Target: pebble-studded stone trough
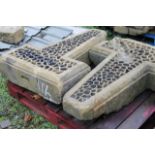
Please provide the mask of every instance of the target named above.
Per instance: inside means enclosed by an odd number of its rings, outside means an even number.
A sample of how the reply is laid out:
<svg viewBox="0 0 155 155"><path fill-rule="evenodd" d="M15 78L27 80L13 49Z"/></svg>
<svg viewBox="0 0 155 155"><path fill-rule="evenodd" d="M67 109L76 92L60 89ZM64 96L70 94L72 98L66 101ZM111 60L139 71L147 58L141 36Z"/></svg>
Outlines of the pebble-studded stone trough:
<svg viewBox="0 0 155 155"><path fill-rule="evenodd" d="M65 111L78 118L82 120L87 120L92 119L98 117L103 114L107 114L114 111L119 110L123 106L127 104L133 100L136 96L148 88L154 90L155 90L155 75L155 48L149 45L144 44L133 40L127 39L122 39L116 38L116 39L109 41L102 42L91 50L90 56L92 52L94 58L96 53L96 59L100 54L100 57L105 58L97 67L88 74L68 92L64 97L63 106Z"/></svg>
<svg viewBox="0 0 155 155"><path fill-rule="evenodd" d="M61 104L64 94L91 70L88 64L86 64L88 61L88 52L93 46L106 38L106 34L104 31L96 30L89 30L83 33L76 36L73 36L62 41L56 44L48 46L42 49L37 49L31 46L26 45L14 50L8 54L1 56L0 65L0 70L7 76L9 80L16 84L34 92L40 95L46 99L56 104Z"/></svg>
<svg viewBox="0 0 155 155"><path fill-rule="evenodd" d="M56 104L60 104L62 103L64 111L81 120L90 120L98 117L103 114L107 114L117 110L131 101L141 92L148 88L155 90L155 86L154 82L155 78L154 74L155 70L155 48L151 46L133 40L127 39L115 38L109 41L106 41L106 34L104 31L96 30L91 30L64 40L56 44L48 46L42 49L37 49L31 46L26 45L17 49L16 49L0 58L0 69L8 78L12 82L36 93L48 100ZM96 66L92 71L90 66L92 62Z"/></svg>

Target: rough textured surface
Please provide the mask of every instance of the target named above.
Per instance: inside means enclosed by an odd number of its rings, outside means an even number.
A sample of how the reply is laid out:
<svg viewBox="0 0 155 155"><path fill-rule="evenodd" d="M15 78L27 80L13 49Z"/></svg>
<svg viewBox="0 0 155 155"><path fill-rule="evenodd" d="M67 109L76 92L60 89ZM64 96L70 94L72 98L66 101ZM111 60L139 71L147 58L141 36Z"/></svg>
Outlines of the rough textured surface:
<svg viewBox="0 0 155 155"><path fill-rule="evenodd" d="M24 37L24 29L23 27L13 26L0 26L0 41L3 41L9 43L16 44L20 42Z"/></svg>
<svg viewBox="0 0 155 155"><path fill-rule="evenodd" d="M61 104L63 95L77 82L86 74L90 71L90 67L85 63L82 63L88 61L86 55L88 55L88 52L91 47L103 40L105 40L106 35L105 31L91 30L76 36L68 38L61 42L54 45L49 46L40 50L34 48L29 46L25 46L15 50L9 54L4 55L1 60L1 64L0 69L5 74L6 74L10 81L39 94L44 97L44 98L57 104ZM76 60L82 59L82 62Z"/></svg>
<svg viewBox="0 0 155 155"><path fill-rule="evenodd" d="M93 37L94 37L100 32L96 31L90 31L82 35L77 36L73 38L65 40L58 44L53 45L52 47L50 46L45 48L41 51L39 51L30 47L27 47L21 48L17 50L13 53L10 53L16 57L31 63L45 69L56 72L58 74L62 73L62 72L67 70L72 67L76 65L76 63L70 61L63 58L61 57L63 56L67 53Z"/></svg>
<svg viewBox="0 0 155 155"><path fill-rule="evenodd" d="M138 35L144 34L148 32L154 28L153 26L114 26L114 31L122 34L135 35L133 36Z"/></svg>
<svg viewBox="0 0 155 155"><path fill-rule="evenodd" d="M128 104L131 100L145 89L148 88L155 89L155 85L153 81L155 78L154 74L155 70L155 48L151 46L147 45L128 39L118 39L118 38L111 41L102 43L100 44L100 48L102 48L102 53L100 50L101 55L110 55L105 59L90 73L75 86L64 96L63 106L65 111L71 114L79 119L87 120L95 118L99 116L104 113L106 114L119 109L124 105Z"/></svg>
<svg viewBox="0 0 155 155"><path fill-rule="evenodd" d="M8 120L7 120L0 122L0 127L3 129L8 128L11 124L12 123Z"/></svg>
<svg viewBox="0 0 155 155"><path fill-rule="evenodd" d="M74 66L76 63L68 61L64 60L66 59L61 58L61 56L57 56L53 55L47 51L47 54L42 51L39 51L33 48L26 46L26 47L16 50L15 53L10 53L13 55L17 58L19 58L26 61L39 67L50 71L54 71L55 73L59 74ZM48 48L49 50L51 49L49 48Z"/></svg>

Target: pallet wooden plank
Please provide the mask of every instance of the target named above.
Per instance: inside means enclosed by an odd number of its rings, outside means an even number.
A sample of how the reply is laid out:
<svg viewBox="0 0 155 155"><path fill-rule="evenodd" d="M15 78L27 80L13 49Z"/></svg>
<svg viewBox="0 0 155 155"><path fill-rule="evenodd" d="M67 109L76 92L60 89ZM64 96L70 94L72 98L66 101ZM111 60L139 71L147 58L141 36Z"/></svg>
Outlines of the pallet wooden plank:
<svg viewBox="0 0 155 155"><path fill-rule="evenodd" d="M153 93L150 97L149 99L148 99L135 110L133 114L132 112L132 116L131 114L130 117L127 118L118 128L121 129L133 129L137 128L136 129L141 127L144 123L155 111L155 93Z"/></svg>
<svg viewBox="0 0 155 155"><path fill-rule="evenodd" d="M141 129L154 129L155 127L155 113L153 113L150 117L140 128Z"/></svg>
<svg viewBox="0 0 155 155"><path fill-rule="evenodd" d="M107 116L103 116L96 120L88 121L80 121L69 115L64 112L61 106L57 107L58 106L54 106L50 103L43 99L35 100L33 98L33 93L16 85L12 83L8 82L8 87L10 94L16 98L23 104L28 107L32 110L35 111L47 119L47 120L56 125L60 128L110 128L110 129L119 127L120 128L124 128L122 127L121 127L121 123L125 124L124 127L129 126L133 126L134 128L138 128L140 126L134 126L136 124L131 121L135 120L134 117L138 118L143 116L139 115L139 114L143 114L144 119L140 119L144 121L140 122L137 123L141 124L144 123L145 120L150 117L155 110L155 105L151 103L152 99L152 97L150 100L150 97L155 96L152 91L146 91L139 96L130 104L119 111L111 114ZM138 114L135 112L139 110ZM155 102L155 97L153 97L153 98Z"/></svg>
<svg viewBox="0 0 155 155"><path fill-rule="evenodd" d="M37 100L34 100L32 96L35 94L10 82L8 82L8 87L10 94L19 100L19 102L26 106L32 110L36 112L44 117L49 121L55 125L56 125L61 128L84 128L83 124L77 121L77 123L73 118L73 117L68 115L63 112L61 107L59 106L60 107L49 105L49 103L45 100L41 99Z"/></svg>
<svg viewBox="0 0 155 155"><path fill-rule="evenodd" d="M119 111L111 114L104 118L103 117L101 118L95 123L90 126L90 128L101 129L113 129L117 128L120 124L132 114L138 106L142 104L151 94L152 92L148 90L148 91L143 92L140 96L139 96L132 102Z"/></svg>

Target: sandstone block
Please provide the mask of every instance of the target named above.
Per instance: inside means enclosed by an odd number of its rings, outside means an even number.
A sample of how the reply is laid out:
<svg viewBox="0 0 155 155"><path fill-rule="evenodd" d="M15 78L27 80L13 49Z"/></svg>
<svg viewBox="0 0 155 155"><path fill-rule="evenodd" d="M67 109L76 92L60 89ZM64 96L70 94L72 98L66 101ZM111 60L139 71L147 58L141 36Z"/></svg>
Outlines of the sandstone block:
<svg viewBox="0 0 155 155"><path fill-rule="evenodd" d="M19 26L0 26L0 41L6 42L9 43L16 44L20 42L24 37L24 28Z"/></svg>
<svg viewBox="0 0 155 155"><path fill-rule="evenodd" d="M114 31L122 34L126 34L136 36L137 35L141 35L147 33L151 30L155 28L151 26L114 26Z"/></svg>
<svg viewBox="0 0 155 155"><path fill-rule="evenodd" d="M115 26L114 29L115 32L123 34L128 34L128 28L124 26Z"/></svg>

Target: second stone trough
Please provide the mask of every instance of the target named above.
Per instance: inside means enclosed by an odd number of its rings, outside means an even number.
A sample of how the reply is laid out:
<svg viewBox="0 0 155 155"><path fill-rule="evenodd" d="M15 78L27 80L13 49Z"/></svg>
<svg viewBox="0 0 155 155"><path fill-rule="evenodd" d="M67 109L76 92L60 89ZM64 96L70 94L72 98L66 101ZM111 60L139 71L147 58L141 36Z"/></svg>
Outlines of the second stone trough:
<svg viewBox="0 0 155 155"><path fill-rule="evenodd" d="M114 111L119 110L123 106L131 102L135 97L146 89L150 89L155 90L155 48L149 45L132 40L128 39L123 39L117 38L110 41L105 41L96 46L89 51L90 59L96 63L97 67L95 68L88 74L70 90L65 94L63 102L63 107L66 112L81 120L90 120L98 117L103 114L107 114Z"/></svg>

